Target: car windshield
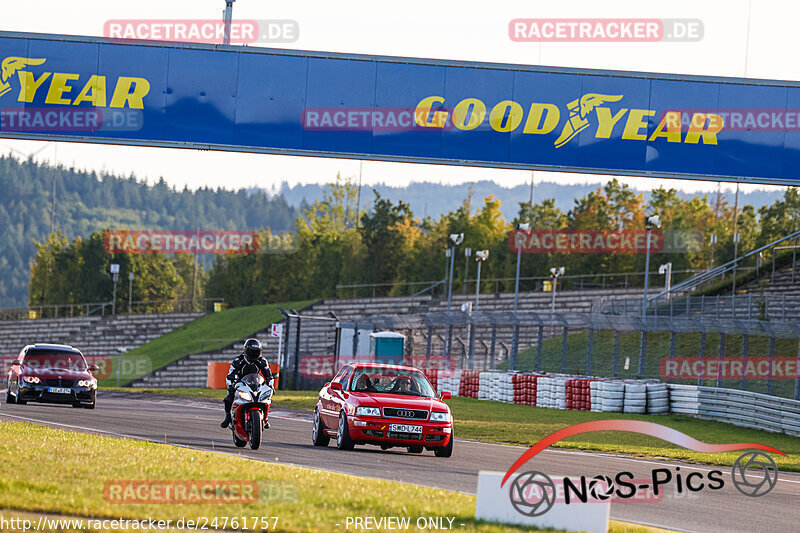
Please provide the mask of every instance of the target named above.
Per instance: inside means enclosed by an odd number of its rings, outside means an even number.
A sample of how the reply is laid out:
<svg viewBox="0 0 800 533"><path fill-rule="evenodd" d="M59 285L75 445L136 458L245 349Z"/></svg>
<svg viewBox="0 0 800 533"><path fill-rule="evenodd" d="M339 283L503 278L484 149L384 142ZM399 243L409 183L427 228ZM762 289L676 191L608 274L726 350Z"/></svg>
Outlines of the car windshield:
<svg viewBox="0 0 800 533"><path fill-rule="evenodd" d="M74 352L52 351L37 351L28 351L23 360L23 363L30 368L35 370L42 369L86 371L87 367L86 361L80 353Z"/></svg>
<svg viewBox="0 0 800 533"><path fill-rule="evenodd" d="M434 391L427 379L421 372L390 368L364 368L356 369L351 384L351 392L371 392L426 397L430 398L435 397Z"/></svg>

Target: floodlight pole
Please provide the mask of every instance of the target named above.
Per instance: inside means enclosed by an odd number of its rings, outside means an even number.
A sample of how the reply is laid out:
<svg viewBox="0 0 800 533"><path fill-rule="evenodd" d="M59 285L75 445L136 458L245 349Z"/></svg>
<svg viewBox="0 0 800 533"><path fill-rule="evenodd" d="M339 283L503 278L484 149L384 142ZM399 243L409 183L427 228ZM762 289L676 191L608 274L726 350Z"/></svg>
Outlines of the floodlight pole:
<svg viewBox="0 0 800 533"><path fill-rule="evenodd" d="M531 225L528 224L518 224L515 239L517 247L517 257L515 281L515 290L513 311L516 313L518 308L519 284L522 247L521 237L521 231L527 231Z"/></svg>
<svg viewBox="0 0 800 533"><path fill-rule="evenodd" d="M481 270L481 266L482 260L477 260L478 265L477 266L477 278L476 282L475 301L475 305L474 307L476 311L478 307L479 297L480 284Z"/></svg>
<svg viewBox="0 0 800 533"><path fill-rule="evenodd" d="M229 46L230 42L231 33L232 11L232 7L234 0L226 0L226 6L224 14L224 44Z"/></svg>
<svg viewBox="0 0 800 533"><path fill-rule="evenodd" d="M489 254L489 250L482 250L480 251L476 251L475 255L475 259L478 264L477 269L477 275L475 295L475 302L474 309L477 310L478 306L479 298L480 284L481 270L482 262L486 260Z"/></svg>
<svg viewBox="0 0 800 533"><path fill-rule="evenodd" d="M134 273L130 272L128 277L129 283L129 289L128 314L130 315L132 312L132 285L134 278Z"/></svg>
<svg viewBox="0 0 800 533"><path fill-rule="evenodd" d="M644 291L642 306L642 317L645 319L646 315L648 296L649 270L650 256L651 234L652 226L648 220L645 228L647 233L646 248L646 261L645 268Z"/></svg>
<svg viewBox="0 0 800 533"><path fill-rule="evenodd" d="M455 250L456 246L454 242L451 248L450 259L450 264L448 286L448 299L447 308L448 314L451 310L452 292L453 276L454 268Z"/></svg>

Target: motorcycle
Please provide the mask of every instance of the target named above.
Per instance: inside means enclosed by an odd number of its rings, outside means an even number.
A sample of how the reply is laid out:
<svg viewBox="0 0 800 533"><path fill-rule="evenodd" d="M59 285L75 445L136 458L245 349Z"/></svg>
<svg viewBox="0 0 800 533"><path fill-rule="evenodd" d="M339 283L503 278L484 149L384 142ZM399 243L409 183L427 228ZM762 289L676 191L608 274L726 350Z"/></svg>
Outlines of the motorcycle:
<svg viewBox="0 0 800 533"><path fill-rule="evenodd" d="M249 443L251 449L255 450L259 448L262 440L262 432L266 428L269 415L269 411L274 391L273 387L274 379L278 375L273 373L268 383L260 373L254 373L243 376L236 386L231 410L232 420L231 428L235 447L243 447Z"/></svg>

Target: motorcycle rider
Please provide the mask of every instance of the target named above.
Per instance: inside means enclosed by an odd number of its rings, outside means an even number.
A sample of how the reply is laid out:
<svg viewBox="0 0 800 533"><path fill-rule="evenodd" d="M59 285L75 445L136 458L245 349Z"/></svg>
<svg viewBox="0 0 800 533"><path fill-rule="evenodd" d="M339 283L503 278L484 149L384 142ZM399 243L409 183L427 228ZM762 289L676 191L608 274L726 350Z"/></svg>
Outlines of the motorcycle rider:
<svg viewBox="0 0 800 533"><path fill-rule="evenodd" d="M268 363L262 356L263 350L261 342L253 337L245 341L242 354L236 357L232 362L226 380L228 388L228 393L224 400L225 418L219 427L225 428L229 426L232 421L231 414L231 409L237 384L240 379L245 376L252 373L261 373L268 383L272 376ZM269 423L265 422L265 428L269 428Z"/></svg>

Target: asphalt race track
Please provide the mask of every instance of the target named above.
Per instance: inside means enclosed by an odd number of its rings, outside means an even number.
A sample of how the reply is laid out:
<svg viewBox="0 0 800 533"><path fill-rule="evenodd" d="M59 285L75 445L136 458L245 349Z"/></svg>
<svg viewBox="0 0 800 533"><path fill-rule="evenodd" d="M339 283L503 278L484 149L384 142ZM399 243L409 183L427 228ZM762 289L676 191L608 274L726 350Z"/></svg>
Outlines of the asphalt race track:
<svg viewBox="0 0 800 533"><path fill-rule="evenodd" d="M137 438L244 456L256 460L324 469L361 476L381 478L475 494L478 470L505 471L523 452L525 448L484 443L457 439L452 459L436 458L431 452L415 455L396 450L383 451L375 447L358 447L352 452L338 451L332 443L327 449L313 447L311 443L311 421L308 413L275 409L271 416L271 429L267 430L260 450L234 448L229 431L218 427L222 412L220 403L204 400L123 393L99 393L96 410L73 409L69 406L29 404L24 406L1 404L0 421L28 421L64 429ZM718 491L705 490L695 493L674 494L674 482L668 487L666 497L658 503L611 503L611 518L685 531L712 532L763 532L796 531L800 520L800 474L780 472L778 484L768 495L758 498L743 496L732 485L729 467L717 467L724 472L725 487ZM685 475L693 471L707 472L714 467L613 456L607 454L552 450L540 454L522 470L535 469L551 475L613 475L621 471L631 471L637 479L651 479L651 469L667 465L678 466Z"/></svg>

